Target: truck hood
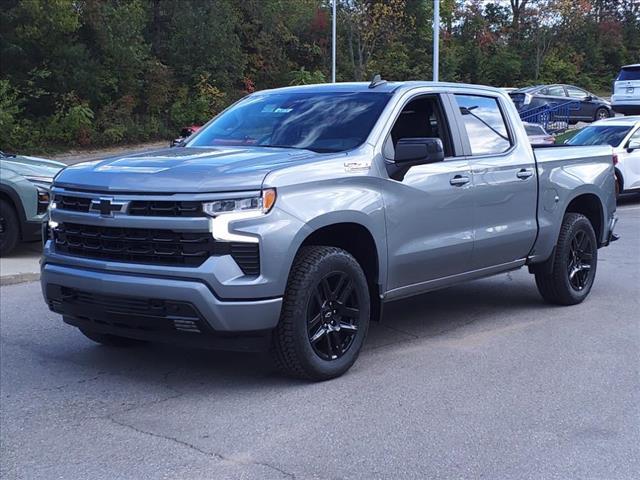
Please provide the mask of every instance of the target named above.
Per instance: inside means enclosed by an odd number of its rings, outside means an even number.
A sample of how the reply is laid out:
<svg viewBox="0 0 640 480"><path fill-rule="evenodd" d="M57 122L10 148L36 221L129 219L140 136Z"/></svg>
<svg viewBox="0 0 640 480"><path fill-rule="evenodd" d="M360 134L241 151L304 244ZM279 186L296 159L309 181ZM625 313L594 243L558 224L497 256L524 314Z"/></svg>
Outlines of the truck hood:
<svg viewBox="0 0 640 480"><path fill-rule="evenodd" d="M3 157L0 161L0 168L3 170L8 170L20 175L30 177L34 177L53 178L60 170L66 166L65 164L53 161L35 157L20 156L14 157Z"/></svg>
<svg viewBox="0 0 640 480"><path fill-rule="evenodd" d="M253 190L260 189L266 175L273 170L304 162L311 162L317 159L321 154L305 150L257 147L219 147L197 148L178 147L111 158L73 165L67 168L56 178L55 185L60 187L109 192L133 192L194 193Z"/></svg>

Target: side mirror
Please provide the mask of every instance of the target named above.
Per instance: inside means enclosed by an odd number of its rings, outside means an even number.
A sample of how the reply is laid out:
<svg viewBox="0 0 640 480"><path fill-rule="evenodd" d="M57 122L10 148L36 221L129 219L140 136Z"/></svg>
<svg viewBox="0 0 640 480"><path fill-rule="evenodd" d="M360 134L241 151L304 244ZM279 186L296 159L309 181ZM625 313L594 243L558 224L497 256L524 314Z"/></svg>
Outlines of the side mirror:
<svg viewBox="0 0 640 480"><path fill-rule="evenodd" d="M390 177L397 180L402 180L409 169L414 166L431 163L439 162L444 160L444 150L442 142L440 138L421 137L419 138L400 138L396 145L393 162L387 163L387 169Z"/></svg>
<svg viewBox="0 0 640 480"><path fill-rule="evenodd" d="M437 162L444 160L444 149L440 138L400 138L395 148L394 163L404 165L411 164L411 166Z"/></svg>
<svg viewBox="0 0 640 480"><path fill-rule="evenodd" d="M627 152L630 153L635 150L640 149L640 141L634 140L633 140L629 142L627 146Z"/></svg>
<svg viewBox="0 0 640 480"><path fill-rule="evenodd" d="M589 102L595 99L594 98L592 95L587 95L584 99L584 101L588 101Z"/></svg>

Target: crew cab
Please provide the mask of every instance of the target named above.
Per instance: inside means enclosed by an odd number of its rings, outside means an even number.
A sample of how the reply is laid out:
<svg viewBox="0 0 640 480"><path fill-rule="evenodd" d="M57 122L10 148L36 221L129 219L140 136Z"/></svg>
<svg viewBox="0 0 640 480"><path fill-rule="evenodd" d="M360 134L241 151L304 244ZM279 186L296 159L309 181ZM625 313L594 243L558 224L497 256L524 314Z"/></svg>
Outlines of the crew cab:
<svg viewBox="0 0 640 480"><path fill-rule="evenodd" d="M611 242L616 221L612 153L610 146L532 148L514 105L502 90L474 85L376 80L371 83L345 83L292 87L253 93L213 119L179 147L70 166L56 176L42 262L42 288L47 305L92 340L111 346L143 341L167 341L215 348L272 350L277 365L287 374L314 380L333 378L347 371L359 355L371 321L379 321L383 303L528 266L545 301L560 305L574 305L586 299L594 283L599 249Z"/></svg>

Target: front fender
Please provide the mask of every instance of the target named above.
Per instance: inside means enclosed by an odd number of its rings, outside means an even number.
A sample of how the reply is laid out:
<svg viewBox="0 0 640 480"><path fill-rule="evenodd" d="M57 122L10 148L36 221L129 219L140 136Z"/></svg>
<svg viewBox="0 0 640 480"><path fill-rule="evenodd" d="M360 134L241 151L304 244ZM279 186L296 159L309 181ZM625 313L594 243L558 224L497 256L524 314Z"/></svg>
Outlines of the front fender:
<svg viewBox="0 0 640 480"><path fill-rule="evenodd" d="M338 224L352 223L362 226L371 234L376 247L378 262L379 282L382 286L386 286L387 268L386 228L382 195L375 187L374 181L369 177L364 176L334 181L325 181L297 186L286 187L278 191L278 207L290 215L299 219L306 226L292 238L287 272L291 267L295 255L307 237L322 228Z"/></svg>

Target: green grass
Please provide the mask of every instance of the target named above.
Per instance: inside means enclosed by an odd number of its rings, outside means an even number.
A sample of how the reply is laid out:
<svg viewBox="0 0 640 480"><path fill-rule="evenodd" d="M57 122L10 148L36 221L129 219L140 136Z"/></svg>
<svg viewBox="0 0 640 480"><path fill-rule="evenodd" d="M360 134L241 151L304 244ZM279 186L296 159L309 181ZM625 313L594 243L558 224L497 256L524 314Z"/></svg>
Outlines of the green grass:
<svg viewBox="0 0 640 480"><path fill-rule="evenodd" d="M555 140L555 144L562 144L567 140L568 140L577 134L581 129L570 129L572 130L568 130L557 136Z"/></svg>

